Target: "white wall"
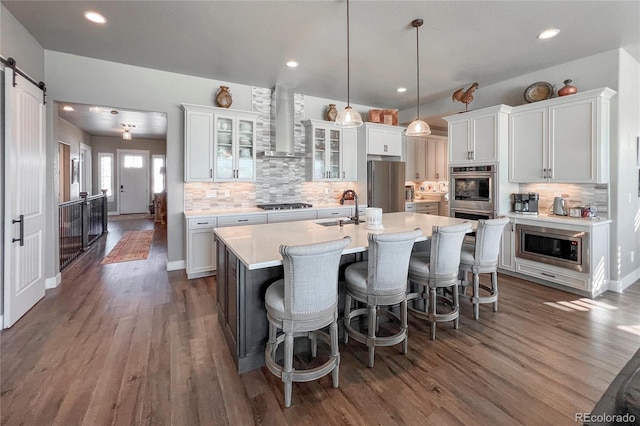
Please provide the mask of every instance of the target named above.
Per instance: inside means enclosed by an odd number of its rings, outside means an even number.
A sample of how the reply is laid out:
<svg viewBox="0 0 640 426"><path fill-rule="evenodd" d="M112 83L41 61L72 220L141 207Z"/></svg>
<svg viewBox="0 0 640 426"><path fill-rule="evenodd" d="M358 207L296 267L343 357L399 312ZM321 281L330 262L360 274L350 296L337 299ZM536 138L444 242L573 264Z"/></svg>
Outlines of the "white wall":
<svg viewBox="0 0 640 426"><path fill-rule="evenodd" d="M59 117L58 122L58 142L62 142L70 146L70 159L74 159L78 160L80 157L80 144L91 145L91 140L89 135L69 122ZM70 184L70 199L72 200L79 199L80 186L79 182L73 183ZM71 167L71 163L67 166Z"/></svg>

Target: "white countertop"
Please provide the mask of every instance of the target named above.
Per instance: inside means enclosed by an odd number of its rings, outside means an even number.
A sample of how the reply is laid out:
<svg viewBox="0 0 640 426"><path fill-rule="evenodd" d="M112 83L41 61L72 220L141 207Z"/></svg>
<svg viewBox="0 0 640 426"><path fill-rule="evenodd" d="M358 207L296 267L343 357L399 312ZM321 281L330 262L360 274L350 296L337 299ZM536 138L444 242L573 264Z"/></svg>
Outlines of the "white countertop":
<svg viewBox="0 0 640 426"><path fill-rule="evenodd" d="M296 209L272 210L266 210L255 207L243 208L223 208L211 210L185 211L184 214L186 218L194 218L246 214L258 214L277 213L299 211L328 209L337 208L354 207L354 204L346 204L342 205L338 203L333 204L320 204L314 205L310 208ZM360 205L361 208L366 206Z"/></svg>
<svg viewBox="0 0 640 426"><path fill-rule="evenodd" d="M351 243L342 253L347 254L366 251L368 246L368 233L373 232L379 233L408 231L418 228L422 229L423 235L417 241L428 240L431 236L433 226L445 226L469 221L475 229L476 222L448 217L411 213L399 212L383 214L383 221L384 231L371 231L366 228L364 222L359 225L349 224L342 226L321 226L318 222L333 221L337 219L322 219L302 221L219 228L214 229L215 236L223 241L230 251L235 254L248 269L258 269L281 265L282 261L279 251L280 245L301 245L335 240L349 235L352 239Z"/></svg>
<svg viewBox="0 0 640 426"><path fill-rule="evenodd" d="M511 212L503 215L516 220L516 222L521 221L533 221L543 223L552 223L568 225L592 227L600 226L611 223L613 220L600 217L590 218L579 218L567 216L561 216L544 213L539 213L538 215L520 214Z"/></svg>

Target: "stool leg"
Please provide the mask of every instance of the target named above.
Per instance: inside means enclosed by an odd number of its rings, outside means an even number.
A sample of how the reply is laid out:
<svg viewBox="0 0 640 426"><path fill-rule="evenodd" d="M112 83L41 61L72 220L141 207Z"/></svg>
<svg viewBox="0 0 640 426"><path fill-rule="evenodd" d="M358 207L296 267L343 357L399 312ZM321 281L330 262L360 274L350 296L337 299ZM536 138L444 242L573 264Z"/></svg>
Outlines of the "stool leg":
<svg viewBox="0 0 640 426"><path fill-rule="evenodd" d="M452 295L454 307L454 309L458 311L458 315L455 317L454 322L454 328L457 329L459 328L459 291L458 286L457 284L452 287Z"/></svg>
<svg viewBox="0 0 640 426"><path fill-rule="evenodd" d="M350 315L352 300L351 295L347 292L345 296L345 306L343 316L344 314L344 333L343 340L345 344L348 343L348 337L349 339L347 327L350 322Z"/></svg>
<svg viewBox="0 0 640 426"><path fill-rule="evenodd" d="M429 287L429 304L430 316L429 314L431 325L430 323L431 331L431 339L434 340L436 339L436 297L437 297L436 293L436 289Z"/></svg>
<svg viewBox="0 0 640 426"><path fill-rule="evenodd" d="M339 359L338 336L338 330L337 321L333 321L330 326L331 352L331 357L337 360L336 364L332 372L332 383L334 388L338 388L339 384L339 365L340 359Z"/></svg>
<svg viewBox="0 0 640 426"><path fill-rule="evenodd" d="M493 304L493 311L496 312L498 311L498 302L497 298L498 292L498 287L497 272L493 270L491 279L492 283L492 295L496 296L496 299Z"/></svg>
<svg viewBox="0 0 640 426"><path fill-rule="evenodd" d="M407 307L407 303L406 299L401 302L400 306L400 310L401 326L404 331L405 337L402 346L402 350L403 354L407 354L408 350L408 322Z"/></svg>
<svg viewBox="0 0 640 426"><path fill-rule="evenodd" d="M284 370L283 379L284 383L285 403L285 407L291 407L292 385L291 373L293 370L293 348L294 338L292 333L286 333L284 342L285 344L284 349L285 353L284 366Z"/></svg>
<svg viewBox="0 0 640 426"><path fill-rule="evenodd" d="M272 359L275 360L276 348L277 348L276 344L277 328L275 325L270 322L269 323L269 337L267 350L270 350Z"/></svg>
<svg viewBox="0 0 640 426"><path fill-rule="evenodd" d="M474 315L474 319L477 320L479 319L479 303L478 298L480 297L479 290L479 273L475 272L473 274L473 296L474 300L473 303Z"/></svg>
<svg viewBox="0 0 640 426"><path fill-rule="evenodd" d="M314 359L317 355L317 335L315 331L311 331L310 333L309 331L309 338L311 346L311 354Z"/></svg>
<svg viewBox="0 0 640 426"><path fill-rule="evenodd" d="M369 306L368 325L368 336L369 338L367 344L368 348L369 362L369 367L374 367L375 345L375 329L377 320L376 315L377 310L375 306Z"/></svg>

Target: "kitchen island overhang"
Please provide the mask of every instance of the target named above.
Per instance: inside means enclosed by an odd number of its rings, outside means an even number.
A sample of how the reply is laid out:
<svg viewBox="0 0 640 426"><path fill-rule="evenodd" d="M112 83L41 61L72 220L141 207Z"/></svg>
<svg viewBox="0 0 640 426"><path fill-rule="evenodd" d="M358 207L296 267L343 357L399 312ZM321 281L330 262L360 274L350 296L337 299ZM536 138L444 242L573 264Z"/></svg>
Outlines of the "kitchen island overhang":
<svg viewBox="0 0 640 426"><path fill-rule="evenodd" d="M325 220L313 220L220 228L214 228L217 251L217 296L218 318L239 373L243 373L264 365L264 350L268 336L268 327L264 297L266 290L270 284L284 276L279 245L303 245L340 239L346 236L351 236L351 243L343 252L340 269L340 281L347 265L362 259L368 248L368 233L382 233L405 232L418 228L422 229L422 236L415 241L425 241L431 238L433 226L446 226L469 221L475 230L476 222L441 216L400 212L383 214L383 230L373 231L366 228L365 223L328 226L320 225Z"/></svg>

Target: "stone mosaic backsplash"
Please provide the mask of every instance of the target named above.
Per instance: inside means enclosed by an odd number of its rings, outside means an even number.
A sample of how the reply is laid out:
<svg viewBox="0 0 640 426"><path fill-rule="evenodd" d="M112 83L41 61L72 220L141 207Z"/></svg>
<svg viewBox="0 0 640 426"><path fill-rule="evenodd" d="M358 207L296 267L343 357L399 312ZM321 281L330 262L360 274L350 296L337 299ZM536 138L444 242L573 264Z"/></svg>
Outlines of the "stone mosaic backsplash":
<svg viewBox="0 0 640 426"><path fill-rule="evenodd" d="M519 184L520 193L534 192L539 193L540 198L539 203L539 213L551 212L553 204L554 197L559 196L566 198L570 207L587 206L594 204L597 208L597 216L607 218L609 214L607 209L608 201L608 184Z"/></svg>

